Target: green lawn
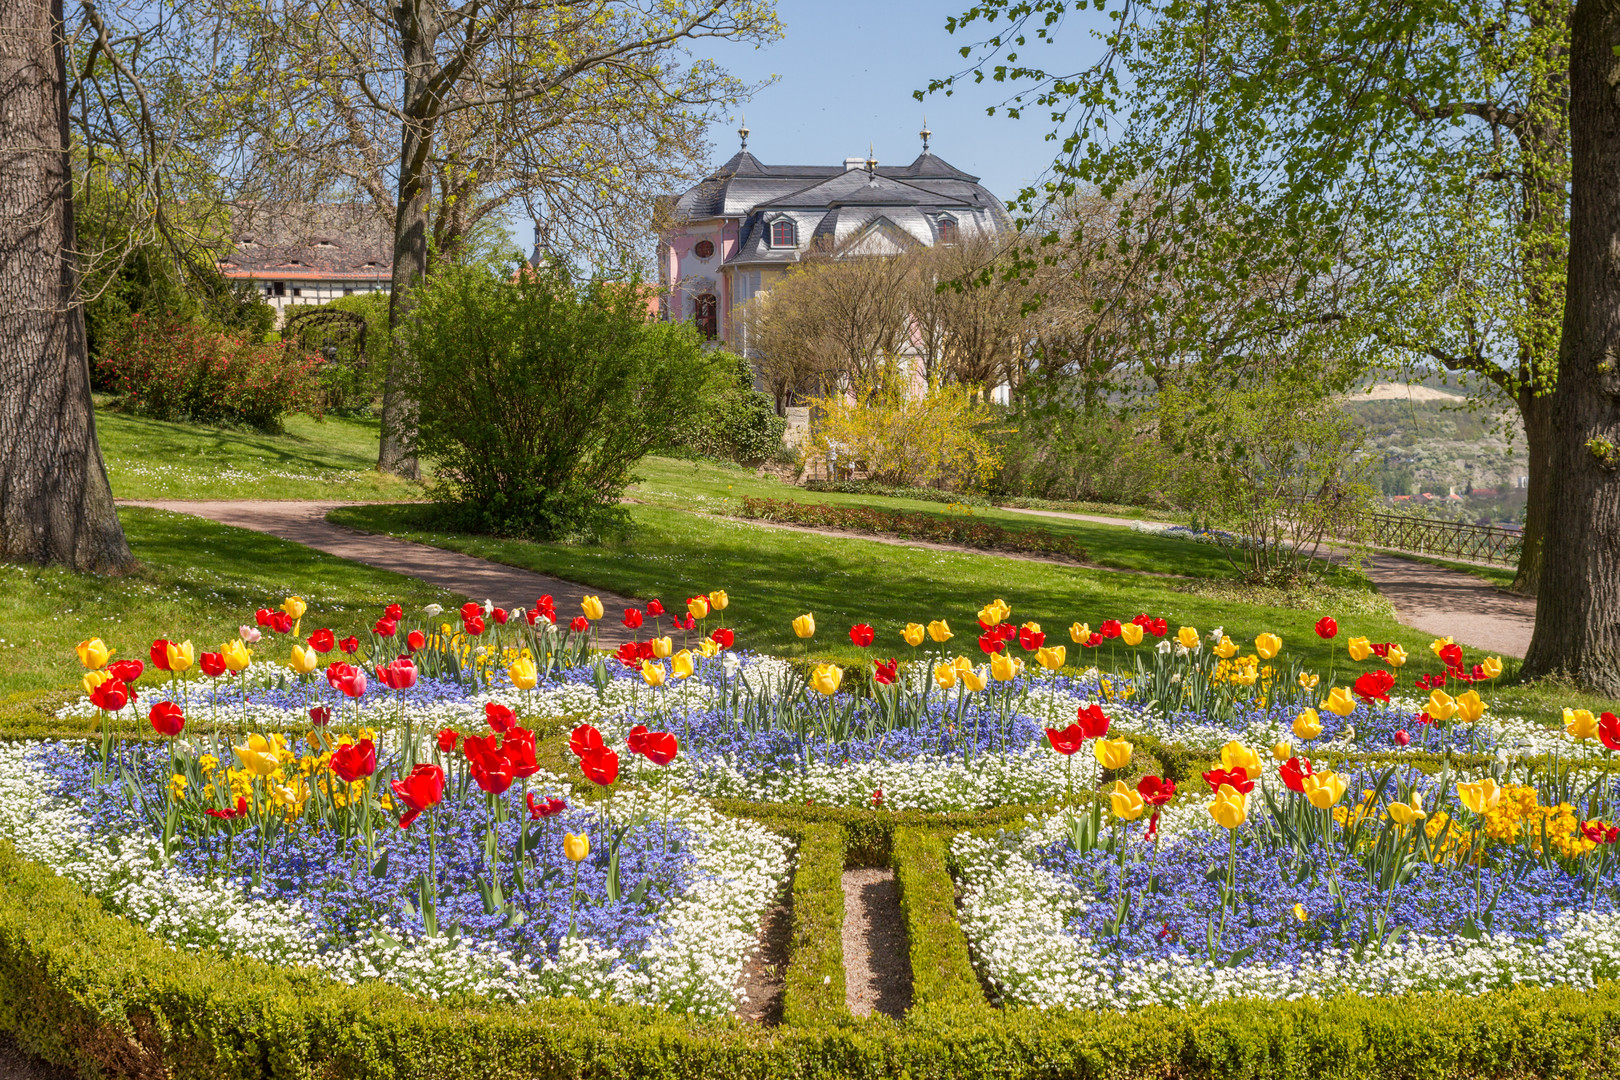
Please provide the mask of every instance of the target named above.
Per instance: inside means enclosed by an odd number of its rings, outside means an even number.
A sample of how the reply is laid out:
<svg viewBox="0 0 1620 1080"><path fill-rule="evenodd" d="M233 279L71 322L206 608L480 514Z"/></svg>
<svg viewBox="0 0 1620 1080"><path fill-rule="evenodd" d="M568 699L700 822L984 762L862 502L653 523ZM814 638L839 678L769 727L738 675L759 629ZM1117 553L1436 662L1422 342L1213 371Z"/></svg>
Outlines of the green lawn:
<svg viewBox="0 0 1620 1080"><path fill-rule="evenodd" d="M304 597L309 606L306 624L332 627L341 636L369 628L383 606L392 601L415 606L461 600L415 579L359 565L268 536L211 523L196 517L127 507L119 515L142 569L123 577L100 578L53 568L0 564L0 628L0 701L15 700L16 695L76 685L81 670L72 646L95 635L119 650L119 656L144 658L154 638L191 639L200 648L214 649L262 606L277 606L290 592Z"/></svg>
<svg viewBox="0 0 1620 1080"><path fill-rule="evenodd" d="M123 499L413 499L422 497L421 486L376 471L378 421L332 417L319 420L303 415L289 416L284 435L266 435L239 429L214 428L156 421L101 409L96 413L97 431L115 497Z"/></svg>

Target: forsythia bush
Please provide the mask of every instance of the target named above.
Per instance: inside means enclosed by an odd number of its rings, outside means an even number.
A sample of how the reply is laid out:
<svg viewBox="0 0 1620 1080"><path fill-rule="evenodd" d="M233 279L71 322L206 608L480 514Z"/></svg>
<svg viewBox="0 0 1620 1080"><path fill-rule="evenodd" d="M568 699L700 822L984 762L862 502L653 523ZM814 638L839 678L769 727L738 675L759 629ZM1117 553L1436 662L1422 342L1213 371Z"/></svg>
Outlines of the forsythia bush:
<svg viewBox="0 0 1620 1080"><path fill-rule="evenodd" d="M1001 463L999 453L981 431L991 418L989 406L975 398L971 388L959 385L933 385L920 397L911 397L897 381L881 387L858 385L852 398L837 393L808 400L822 418L804 452L806 458L825 458L832 444L837 446L839 463L853 466L878 483L896 486L931 486L962 490L979 489L995 475Z"/></svg>

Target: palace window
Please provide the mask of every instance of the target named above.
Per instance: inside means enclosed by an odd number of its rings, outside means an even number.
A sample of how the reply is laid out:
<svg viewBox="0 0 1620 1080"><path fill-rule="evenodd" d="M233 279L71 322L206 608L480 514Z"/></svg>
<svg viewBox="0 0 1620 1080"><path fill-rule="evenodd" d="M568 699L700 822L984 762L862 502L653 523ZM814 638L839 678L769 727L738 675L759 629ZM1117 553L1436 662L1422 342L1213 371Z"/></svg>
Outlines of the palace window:
<svg viewBox="0 0 1620 1080"><path fill-rule="evenodd" d="M943 244L951 244L956 242L958 238L958 227L956 221L950 217L941 217L938 224L939 234L939 242Z"/></svg>
<svg viewBox="0 0 1620 1080"><path fill-rule="evenodd" d="M698 330L705 340L715 340L718 335L718 312L717 299L713 294L705 293L694 298L693 317Z"/></svg>
<svg viewBox="0 0 1620 1080"><path fill-rule="evenodd" d="M697 242L694 247L694 254L700 259L708 260L713 255L715 250L713 242L705 239Z"/></svg>
<svg viewBox="0 0 1620 1080"><path fill-rule="evenodd" d="M792 221L783 219L773 222L771 226L771 246L777 248L796 247L796 231Z"/></svg>

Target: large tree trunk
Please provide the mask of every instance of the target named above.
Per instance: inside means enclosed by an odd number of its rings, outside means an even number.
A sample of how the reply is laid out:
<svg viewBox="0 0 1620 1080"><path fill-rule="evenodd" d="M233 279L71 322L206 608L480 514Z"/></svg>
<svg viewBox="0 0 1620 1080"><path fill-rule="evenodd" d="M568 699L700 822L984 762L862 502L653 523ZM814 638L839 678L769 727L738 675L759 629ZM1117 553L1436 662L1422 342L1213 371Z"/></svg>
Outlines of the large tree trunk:
<svg viewBox="0 0 1620 1080"><path fill-rule="evenodd" d="M1519 407L1524 429L1528 462L1527 499L1520 557L1512 590L1527 596L1535 597L1539 591L1547 516L1553 436L1553 396L1549 393L1535 394L1533 386L1521 390Z"/></svg>
<svg viewBox="0 0 1620 1080"><path fill-rule="evenodd" d="M1524 667L1526 677L1567 673L1589 687L1612 696L1620 695L1620 480L1620 264L1620 64L1620 0L1581 0L1572 18L1570 55L1572 167L1569 267L1557 386L1554 399L1546 526L1536 625Z"/></svg>
<svg viewBox="0 0 1620 1080"><path fill-rule="evenodd" d="M0 558L67 565L82 571L102 572L126 569L134 562L120 526L95 431L83 308L80 303L73 210L61 0L0 0L0 235L0 451Z"/></svg>

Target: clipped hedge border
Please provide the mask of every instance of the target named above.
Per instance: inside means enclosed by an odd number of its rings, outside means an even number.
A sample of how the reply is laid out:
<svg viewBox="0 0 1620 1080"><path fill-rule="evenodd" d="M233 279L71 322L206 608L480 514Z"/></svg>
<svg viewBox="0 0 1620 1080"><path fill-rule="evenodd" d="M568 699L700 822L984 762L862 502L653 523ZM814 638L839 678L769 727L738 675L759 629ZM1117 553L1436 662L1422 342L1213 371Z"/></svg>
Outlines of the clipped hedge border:
<svg viewBox="0 0 1620 1080"><path fill-rule="evenodd" d="M1065 558L1082 564L1090 562L1088 550L1071 537L1034 527L1015 529L975 518L952 518L928 512L893 510L872 507L806 503L768 498L744 497L739 513L742 518L778 523L837 529L925 542L955 544L984 550L1026 553Z"/></svg>

